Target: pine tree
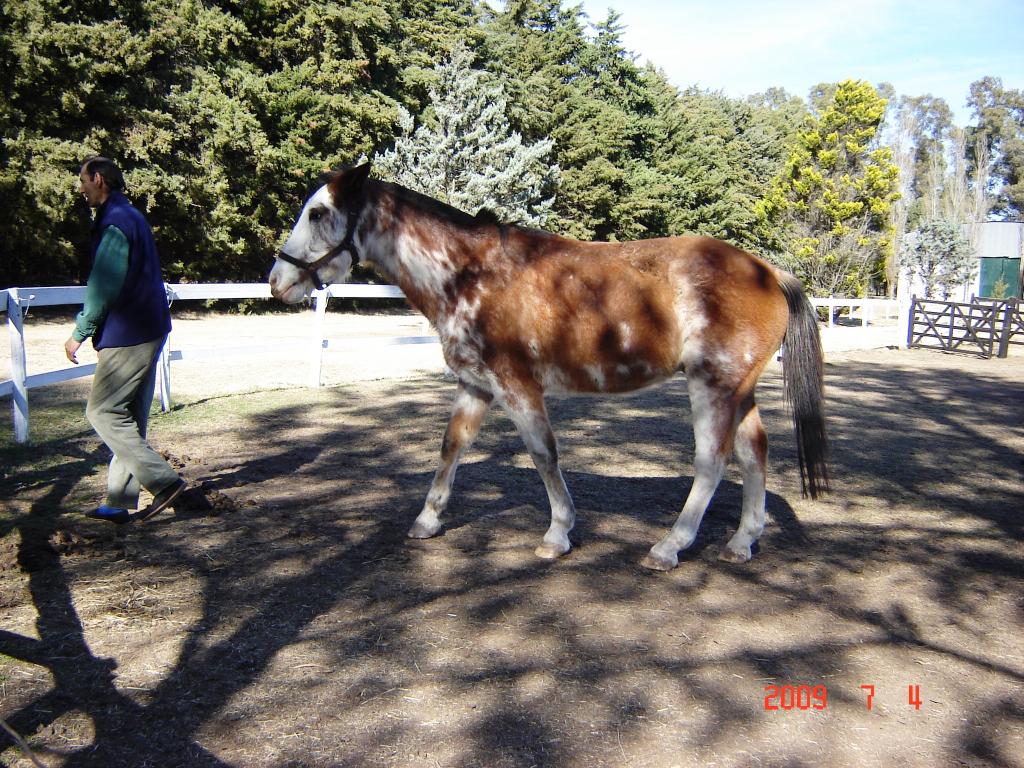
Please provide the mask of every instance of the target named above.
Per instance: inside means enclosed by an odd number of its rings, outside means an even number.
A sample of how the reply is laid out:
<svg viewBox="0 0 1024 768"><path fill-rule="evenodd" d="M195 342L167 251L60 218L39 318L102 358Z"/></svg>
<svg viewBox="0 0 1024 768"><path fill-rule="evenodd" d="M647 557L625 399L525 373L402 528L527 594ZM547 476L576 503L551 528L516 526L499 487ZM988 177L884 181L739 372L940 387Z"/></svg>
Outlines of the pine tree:
<svg viewBox="0 0 1024 768"><path fill-rule="evenodd" d="M406 92L416 64L408 47L420 39L405 33L436 14L460 14L468 4L457 0L351 0L310 5L289 0L255 3L209 3L193 0L113 0L107 2L23 0L0 8L0 61L9 77L0 81L0 194L7 203L0 211L0 240L13 258L4 257L0 281L18 284L68 282L87 273L88 216L76 193L77 164L88 154L100 153L117 159L125 169L131 199L148 214L162 255L165 275L172 280L260 280L269 256L317 174L392 140L396 102L392 95Z"/></svg>
<svg viewBox="0 0 1024 768"><path fill-rule="evenodd" d="M453 50L449 58L437 67L435 84L430 90L430 109L414 131L412 115L400 109L400 134L393 147L377 157L374 167L383 177L469 212L484 208L491 210L502 220L534 226L543 226L549 216L559 169L547 162L553 143L548 138L526 146L518 133L511 130L506 114L506 99L503 88L483 71L472 68L472 53L461 44Z"/></svg>
<svg viewBox="0 0 1024 768"><path fill-rule="evenodd" d="M933 218L921 222L917 228L907 236L900 254L902 262L923 281L926 298L936 297L941 289L942 298L946 299L957 289L974 278L978 267L978 260L968 238L963 235L961 224L942 218Z"/></svg>
<svg viewBox="0 0 1024 768"><path fill-rule="evenodd" d="M777 107L761 100L737 101L720 94L691 88L667 101L658 111L668 111L666 139L655 142L655 164L673 190L666 200L668 234L698 233L723 239L746 249L763 251L763 235L759 229L755 207L783 166L791 138L806 110L780 92L771 96L778 101Z"/></svg>
<svg viewBox="0 0 1024 768"><path fill-rule="evenodd" d="M868 82L847 80L830 89L822 89L824 107L816 114L809 116L780 177L758 209L763 221L780 227L777 260L800 277L814 295L863 295L871 278L884 276L886 260L893 257L890 208L897 196L898 168L893 164L891 148L877 146L876 137L887 103Z"/></svg>

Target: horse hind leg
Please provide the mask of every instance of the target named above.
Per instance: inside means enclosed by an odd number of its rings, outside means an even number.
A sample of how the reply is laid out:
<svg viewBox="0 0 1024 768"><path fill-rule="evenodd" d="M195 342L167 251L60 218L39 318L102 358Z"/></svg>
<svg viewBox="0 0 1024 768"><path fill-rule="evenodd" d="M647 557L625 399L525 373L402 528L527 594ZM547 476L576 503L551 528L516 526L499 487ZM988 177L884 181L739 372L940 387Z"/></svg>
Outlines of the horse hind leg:
<svg viewBox="0 0 1024 768"><path fill-rule="evenodd" d="M758 409L751 398L742 410L734 441L735 455L743 476L743 501L739 528L718 556L720 560L737 563L748 562L752 558L751 546L761 535L765 522L766 469L767 465L767 437L760 418Z"/></svg>
<svg viewBox="0 0 1024 768"><path fill-rule="evenodd" d="M407 535L411 538L429 538L435 535L441 527L440 516L447 506L459 461L463 453L472 443L479 431L493 397L491 393L460 383L442 444L441 459L423 508Z"/></svg>
<svg viewBox="0 0 1024 768"><path fill-rule="evenodd" d="M653 547L641 562L642 566L653 570L668 571L678 565L678 552L693 543L705 512L722 478L729 454L729 447L732 438L735 408L730 403L730 399L699 379L693 378L688 381L694 423L695 443L694 481L683 508L671 531Z"/></svg>

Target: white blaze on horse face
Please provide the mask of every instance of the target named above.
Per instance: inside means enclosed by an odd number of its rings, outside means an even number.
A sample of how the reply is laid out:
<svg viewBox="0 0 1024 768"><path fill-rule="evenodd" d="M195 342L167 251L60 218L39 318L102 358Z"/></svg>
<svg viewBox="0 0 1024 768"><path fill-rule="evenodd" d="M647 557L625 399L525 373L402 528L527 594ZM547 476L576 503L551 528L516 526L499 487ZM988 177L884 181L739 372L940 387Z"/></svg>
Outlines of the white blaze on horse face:
<svg viewBox="0 0 1024 768"><path fill-rule="evenodd" d="M345 238L345 218L334 205L330 191L325 184L305 204L289 236L280 251L303 262L311 263L325 254ZM310 293L314 287L308 275L292 264L277 260L268 278L274 295L286 303L296 303ZM345 253L317 271L324 283L342 281L351 267L350 257Z"/></svg>

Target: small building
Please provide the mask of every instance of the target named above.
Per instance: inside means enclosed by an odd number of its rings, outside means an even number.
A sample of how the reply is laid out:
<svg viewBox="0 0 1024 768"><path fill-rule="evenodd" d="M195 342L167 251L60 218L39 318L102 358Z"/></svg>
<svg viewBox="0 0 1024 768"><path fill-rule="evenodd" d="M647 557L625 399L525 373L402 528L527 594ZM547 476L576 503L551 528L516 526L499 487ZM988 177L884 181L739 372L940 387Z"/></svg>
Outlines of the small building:
<svg viewBox="0 0 1024 768"><path fill-rule="evenodd" d="M1022 256L1024 256L1024 222L983 222L978 226L977 251L980 262L975 294L980 297L1007 298L1024 296L1022 292Z"/></svg>
<svg viewBox="0 0 1024 768"><path fill-rule="evenodd" d="M979 264L974 281L964 285L949 296L949 300L967 302L973 297L1000 298L1024 297L1024 270L1021 265L1024 254L1024 222L988 221L977 224L976 246ZM917 275L909 275L907 269L900 272L898 294L902 297L917 296L924 297L924 284Z"/></svg>

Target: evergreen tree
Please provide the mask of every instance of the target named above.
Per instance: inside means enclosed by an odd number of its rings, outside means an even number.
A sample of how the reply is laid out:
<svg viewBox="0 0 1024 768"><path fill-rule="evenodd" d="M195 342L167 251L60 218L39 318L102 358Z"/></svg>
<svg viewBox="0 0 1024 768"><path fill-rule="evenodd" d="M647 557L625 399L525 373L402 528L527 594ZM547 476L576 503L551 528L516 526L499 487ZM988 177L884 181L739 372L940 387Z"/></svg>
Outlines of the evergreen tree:
<svg viewBox="0 0 1024 768"><path fill-rule="evenodd" d="M508 0L503 11L488 21L485 45L491 69L501 74L513 102L508 117L530 142L549 137L554 140L554 161L560 169L561 181L549 227L559 233L583 239L605 238L614 231L613 209L622 194L625 176L622 157L626 144L622 106L604 99L595 89L593 44L584 34L581 8L562 9L560 0Z"/></svg>
<svg viewBox="0 0 1024 768"><path fill-rule="evenodd" d="M890 148L877 146L876 137L887 104L868 82L848 80L838 84L824 109L808 117L780 177L758 210L763 221L781 227L778 260L802 279L813 295L862 295L871 277L884 275L884 262L892 256L890 208L897 195L898 174Z"/></svg>
<svg viewBox="0 0 1024 768"><path fill-rule="evenodd" d="M564 115L558 109L569 98L580 52L587 45L578 8L566 10L561 7L561 0L506 0L504 12L485 15L483 19L483 38L480 51L488 70L496 74L504 85L509 100L508 115L511 125L529 142L550 137ZM563 158L559 157L558 161L564 171Z"/></svg>
<svg viewBox="0 0 1024 768"><path fill-rule="evenodd" d="M940 290L943 299L947 299L953 292L975 277L978 266L978 260L968 238L963 235L961 224L941 218L924 220L906 239L900 255L904 265L920 278L924 284L925 298L937 297Z"/></svg>
<svg viewBox="0 0 1024 768"><path fill-rule="evenodd" d="M142 2L75 2L55 3L28 0L3 4L0 43L5 75L0 81L0 119L4 136L0 148L0 246L5 250L0 280L7 284L54 284L77 279L88 272L84 257L88 235L88 210L77 194L77 173L81 160L102 148L116 154L132 125L142 123L160 105L153 95L157 26Z"/></svg>
<svg viewBox="0 0 1024 768"><path fill-rule="evenodd" d="M789 115L783 110L755 100L737 101L717 93L711 93L691 88L664 106L671 114L667 139L658 142L656 153L657 165L673 190L667 202L667 234L698 233L720 238L751 250L763 250L763 239L755 209L773 180L780 172L799 118L806 113L802 107ZM776 95L787 110L793 109L793 101Z"/></svg>
<svg viewBox="0 0 1024 768"><path fill-rule="evenodd" d="M978 123L968 141L969 146L975 146L974 139L980 139L987 153L977 153L987 155L993 161L991 170L994 196L992 213L1003 218L1014 219L1024 214L1024 91L1004 87L1000 78L986 77L972 84L968 103L973 109Z"/></svg>
<svg viewBox="0 0 1024 768"><path fill-rule="evenodd" d="M472 68L472 53L461 44L452 51L450 58L437 67L437 83L430 90L431 111L414 131L412 115L400 109L401 132L393 148L380 155L375 162L376 170L386 178L469 212L484 208L491 210L502 220L541 227L548 218L558 177L558 167L548 164L553 142L547 139L525 146L520 135L511 130L505 113L506 101L503 88L483 71Z"/></svg>
<svg viewBox="0 0 1024 768"><path fill-rule="evenodd" d="M490 206L505 218L516 218L583 239L627 239L700 231L756 250L764 242L780 243L779 226L792 233L799 195L781 195L772 218L751 215L781 165L804 105L778 91L745 101L693 90L680 94L657 69L640 67L622 43L621 17L614 13L591 27L579 6L563 7L561 0L508 0L500 12L477 0L328 0L312 5L294 0L229 3L194 0L26 0L0 5L0 65L7 76L0 83L0 195L0 241L4 249L0 279L5 284L62 283L85 275L88 247L87 211L76 193L78 162L94 152L115 157L125 167L130 195L153 223L168 278L175 280L259 280L276 245L319 173L393 145L392 155L423 151L420 187L463 207ZM988 85L977 91L1004 190L1013 189L1013 94ZM435 65L464 40L487 75L468 68L466 76L494 101L477 98ZM454 161L445 167L446 188L427 187L459 130L476 149L458 161L475 170L460 177ZM877 245L884 230L870 217L879 216L869 182L849 199L829 188L840 203L864 202L870 212L863 236ZM843 85L816 89L819 121L842 92ZM873 164L856 152L839 153L855 178ZM440 133L471 105L478 122ZM459 108L430 105L431 91L463 100ZM819 139L827 154L808 158L825 161L832 140L827 132ZM824 182L812 197L827 206ZM498 82L504 89L504 104L492 88ZM843 214L840 229L857 217Z"/></svg>
<svg viewBox="0 0 1024 768"><path fill-rule="evenodd" d="M660 73L638 67L621 42L620 16L614 12L594 27L594 38L588 38L583 29L584 16L578 6L564 10L558 0L509 0L503 12L488 20L485 44L492 68L502 73L515 104L510 108L510 120L531 140L550 136L554 141L554 157L562 175L550 228L581 239L622 239L665 234L667 181L653 164L657 137L665 136L664 116L658 114L659 89L668 87Z"/></svg>
<svg viewBox="0 0 1024 768"><path fill-rule="evenodd" d="M28 0L4 5L0 37L0 59L11 76L0 83L0 119L6 139L0 147L0 192L7 203L0 212L0 239L12 257L5 255L2 282L20 284L64 282L85 275L88 231L86 210L76 193L78 163L88 154L105 153L125 167L130 197L148 214L170 279L259 280L278 237L287 228L312 179L322 170L353 159L392 139L397 93L407 97L421 53L410 51L418 25L466 10L468 0L352 0L311 6L294 0L254 3L209 4L198 0L120 0L102 4L72 0L60 4Z"/></svg>
<svg viewBox="0 0 1024 768"><path fill-rule="evenodd" d="M558 212L562 219L584 225L594 240L625 239L664 234L646 227L651 209L652 172L650 136L654 130L656 116L652 86L659 76L641 69L634 61L634 57L622 44L620 14L610 9L605 20L594 25L596 37L579 51L576 71L572 76L572 93L564 108L566 115L552 132L552 136L569 157L575 159L564 171L565 179Z"/></svg>
<svg viewBox="0 0 1024 768"><path fill-rule="evenodd" d="M486 6L470 0L396 0L391 11L397 21L399 37L395 44L397 61L400 66L399 76L392 82L396 90L390 95L413 113L419 113L427 101L429 89L436 81L436 65L460 43L469 43L475 49L483 36L481 25Z"/></svg>

